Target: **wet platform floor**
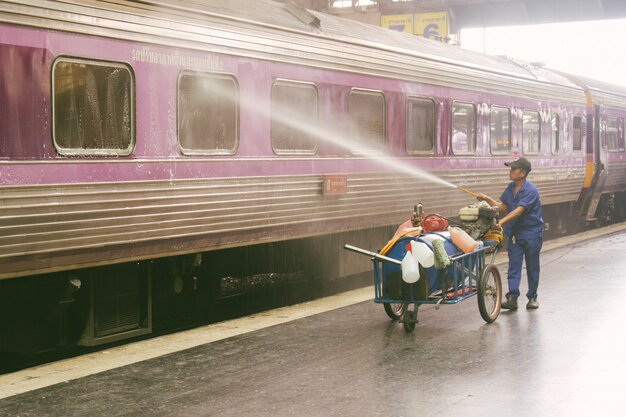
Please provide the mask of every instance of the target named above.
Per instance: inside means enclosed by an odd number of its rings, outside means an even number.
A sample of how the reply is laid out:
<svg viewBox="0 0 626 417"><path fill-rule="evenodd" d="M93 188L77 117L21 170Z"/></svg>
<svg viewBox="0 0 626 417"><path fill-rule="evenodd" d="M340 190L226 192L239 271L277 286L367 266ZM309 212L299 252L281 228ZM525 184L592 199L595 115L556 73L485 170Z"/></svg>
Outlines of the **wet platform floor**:
<svg viewBox="0 0 626 417"><path fill-rule="evenodd" d="M421 306L415 331L409 334L399 324L388 319L381 305L363 302L73 380L1 399L0 416L260 416L566 416L621 415L626 337L623 324L626 318L626 232L621 232L610 236L581 242L543 253L538 311L526 311L523 302L517 312L503 312L495 323L487 324L481 319L475 298L436 309L432 306ZM522 294L527 288L523 277Z"/></svg>

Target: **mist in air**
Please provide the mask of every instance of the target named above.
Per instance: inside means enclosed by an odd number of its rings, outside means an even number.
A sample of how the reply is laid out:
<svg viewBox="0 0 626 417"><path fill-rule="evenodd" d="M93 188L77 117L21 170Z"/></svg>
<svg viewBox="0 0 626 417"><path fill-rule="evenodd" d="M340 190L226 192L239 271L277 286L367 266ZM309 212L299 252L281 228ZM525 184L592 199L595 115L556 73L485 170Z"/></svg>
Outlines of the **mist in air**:
<svg viewBox="0 0 626 417"><path fill-rule="evenodd" d="M457 186L431 173L418 168L400 159L385 154L380 150L373 149L363 145L374 143L376 139L369 137L350 137L344 132L338 132L324 127L322 122L318 122L317 117L296 111L288 105L283 105L273 101L271 106L267 106L247 91L239 91L240 97L233 97L231 90L223 90L217 82L206 82L203 86L209 94L217 95L225 100L237 103L243 111L252 112L296 131L304 133L343 150L352 153L356 156L368 157L378 164L392 171L400 172L433 183L453 188Z"/></svg>
<svg viewBox="0 0 626 417"><path fill-rule="evenodd" d="M543 62L547 68L556 69L570 74L582 76L626 87L626 79L622 73L626 58L619 47L626 38L626 19L611 20L500 27L465 29L461 30L460 39L462 48L492 55L504 55L530 62Z"/></svg>

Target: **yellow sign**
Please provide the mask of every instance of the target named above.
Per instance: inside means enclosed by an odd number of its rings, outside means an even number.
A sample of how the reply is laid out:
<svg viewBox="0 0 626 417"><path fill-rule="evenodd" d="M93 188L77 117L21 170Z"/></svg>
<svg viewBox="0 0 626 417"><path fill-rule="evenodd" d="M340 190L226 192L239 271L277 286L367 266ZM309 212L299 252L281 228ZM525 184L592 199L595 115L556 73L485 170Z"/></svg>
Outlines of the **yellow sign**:
<svg viewBox="0 0 626 417"><path fill-rule="evenodd" d="M414 15L413 24L413 33L424 37L436 40L440 40L448 37L448 12L437 12L435 13L423 13Z"/></svg>
<svg viewBox="0 0 626 417"><path fill-rule="evenodd" d="M414 28L413 21L414 15L406 14L408 15L391 15L381 16L381 26L390 29L402 32L413 33Z"/></svg>

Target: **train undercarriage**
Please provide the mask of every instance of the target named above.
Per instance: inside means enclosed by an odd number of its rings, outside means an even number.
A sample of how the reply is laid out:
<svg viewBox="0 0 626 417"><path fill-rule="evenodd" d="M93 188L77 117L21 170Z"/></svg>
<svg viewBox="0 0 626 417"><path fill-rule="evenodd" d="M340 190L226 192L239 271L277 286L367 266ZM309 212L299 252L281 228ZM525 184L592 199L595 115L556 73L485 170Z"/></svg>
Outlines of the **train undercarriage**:
<svg viewBox="0 0 626 417"><path fill-rule="evenodd" d="M64 355L73 355L113 345L220 321L274 308L306 301L367 285L371 280L368 263L350 256L341 248L346 241L355 242L375 250L384 244L395 228L382 227L375 229L262 244L177 256L32 276L0 281L0 372L7 372Z"/></svg>

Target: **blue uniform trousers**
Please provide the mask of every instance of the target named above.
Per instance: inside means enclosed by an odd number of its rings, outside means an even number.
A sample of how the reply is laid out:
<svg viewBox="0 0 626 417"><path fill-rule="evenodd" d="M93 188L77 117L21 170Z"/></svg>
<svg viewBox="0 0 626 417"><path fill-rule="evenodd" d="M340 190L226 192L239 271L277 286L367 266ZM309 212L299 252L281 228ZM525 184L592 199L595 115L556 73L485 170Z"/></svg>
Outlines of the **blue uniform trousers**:
<svg viewBox="0 0 626 417"><path fill-rule="evenodd" d="M521 294L519 288L521 279L522 263L525 257L528 282L528 291L526 295L529 299L537 296L537 291L539 282L540 268L540 253L543 241L542 237L524 239L526 238L509 238L508 243L508 255L509 259L508 272L508 280L509 290L506 297L517 297Z"/></svg>

